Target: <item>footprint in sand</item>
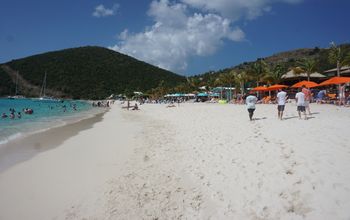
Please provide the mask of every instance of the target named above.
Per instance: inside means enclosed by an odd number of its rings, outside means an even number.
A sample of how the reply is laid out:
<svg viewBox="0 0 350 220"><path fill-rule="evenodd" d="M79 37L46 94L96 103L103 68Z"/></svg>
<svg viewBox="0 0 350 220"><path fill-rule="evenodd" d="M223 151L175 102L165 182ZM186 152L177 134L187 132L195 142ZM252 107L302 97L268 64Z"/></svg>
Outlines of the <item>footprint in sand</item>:
<svg viewBox="0 0 350 220"><path fill-rule="evenodd" d="M293 175L294 173L292 169L288 169L285 173L288 175Z"/></svg>

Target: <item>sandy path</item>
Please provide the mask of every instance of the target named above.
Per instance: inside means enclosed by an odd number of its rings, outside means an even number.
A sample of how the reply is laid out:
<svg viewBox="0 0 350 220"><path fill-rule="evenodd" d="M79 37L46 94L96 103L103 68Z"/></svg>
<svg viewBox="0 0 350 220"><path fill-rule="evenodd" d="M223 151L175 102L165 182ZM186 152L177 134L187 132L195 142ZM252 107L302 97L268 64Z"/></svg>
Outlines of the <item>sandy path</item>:
<svg viewBox="0 0 350 220"><path fill-rule="evenodd" d="M163 105L142 105L140 111L128 111L118 106L93 128L82 132L64 142L61 146L16 166L4 173L0 173L0 193L5 195L0 202L6 201L4 216L24 217L24 215L14 214L10 207L20 201L18 206L30 214L26 219L84 219L268 219L350 219L350 195L350 137L348 133L350 118L350 109L326 105L312 105L313 114L308 121L298 120L294 104L287 104L284 122L277 120L276 105L258 105L255 116L256 120L251 123L248 119L248 114L244 106L234 105L202 104L183 104L179 107L167 108ZM41 207L45 207L44 215L33 214ZM15 188L6 191L14 181L25 182L15 184ZM31 201L39 201L39 204L26 206ZM64 164L58 162L64 158ZM44 165L49 167L38 169ZM30 187L39 187L34 190ZM33 216L42 218L29 218Z"/></svg>
<svg viewBox="0 0 350 220"><path fill-rule="evenodd" d="M137 147L136 154L129 164L123 177L111 182L108 219L316 219L348 219L350 215L348 211L350 204L350 175L348 171L350 151L349 138L346 134L346 126L350 120L350 110L329 106L313 106L316 113L307 121L297 119L294 105L287 105L286 118L289 120L279 121L275 118L275 105L259 105L256 114L257 120L251 123L247 120L247 114L244 106L198 104L198 105L189 104L176 108L167 109L163 107L149 105L143 107L142 120L146 127L141 136L143 145Z"/></svg>

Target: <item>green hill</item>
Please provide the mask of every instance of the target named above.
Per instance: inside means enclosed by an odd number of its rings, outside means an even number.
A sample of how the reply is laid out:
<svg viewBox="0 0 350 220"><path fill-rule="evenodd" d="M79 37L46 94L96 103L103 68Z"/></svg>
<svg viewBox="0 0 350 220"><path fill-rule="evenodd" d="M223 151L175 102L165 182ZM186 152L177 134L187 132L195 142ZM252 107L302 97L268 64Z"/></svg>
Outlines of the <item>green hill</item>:
<svg viewBox="0 0 350 220"><path fill-rule="evenodd" d="M170 88L175 86L180 83L185 81L185 77L176 74L135 59L131 57L105 48L99 47L87 46L46 53L12 61L1 65L0 74L0 96L9 95L14 95L14 82L16 81L15 72L19 71L19 94L27 96L39 97L40 88L43 82L45 71L47 74L47 95L52 95L58 97L65 97L79 99L101 99L107 97L112 94L129 93L136 91L146 92L156 87L160 84Z"/></svg>
<svg viewBox="0 0 350 220"><path fill-rule="evenodd" d="M239 65L227 68L217 71L211 71L197 75L192 78L200 78L202 82L202 85L211 85L218 78L223 74L233 71L239 72L243 70L249 72L251 68L254 64L260 60L262 60L267 64L270 69L272 69L278 65L286 72L291 68L299 66L298 61L302 61L304 59L314 59L317 63L316 70L321 73L329 69L335 68L335 64L331 64L329 60L329 49L325 48L320 48L317 47L313 48L306 48L287 51L275 54L271 56L263 58L260 58L255 61L241 63ZM343 51L350 51L350 44L343 44L339 45Z"/></svg>
<svg viewBox="0 0 350 220"><path fill-rule="evenodd" d="M3 93L3 95L7 95L11 94L11 91L15 91L15 85L10 77L4 70L0 68L0 97Z"/></svg>

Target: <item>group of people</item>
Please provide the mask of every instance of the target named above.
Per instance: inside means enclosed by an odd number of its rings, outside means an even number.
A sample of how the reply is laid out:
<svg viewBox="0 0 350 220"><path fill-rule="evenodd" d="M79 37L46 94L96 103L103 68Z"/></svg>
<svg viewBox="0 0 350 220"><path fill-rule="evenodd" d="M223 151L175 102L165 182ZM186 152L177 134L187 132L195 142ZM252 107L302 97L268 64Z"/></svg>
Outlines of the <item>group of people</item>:
<svg viewBox="0 0 350 220"><path fill-rule="evenodd" d="M311 115L310 104L310 102L312 98L312 94L310 90L304 86L300 88L299 87L298 92L295 96L295 99L297 107L298 114L300 120L302 114L304 115L304 119L307 120L306 110L307 112L308 110L308 114ZM286 102L288 98L287 93L281 89L280 89L276 97L277 101L277 105L278 119L283 120L283 114L285 107ZM250 94L246 99L246 104L249 116L249 118L252 122L255 109L255 104L256 104L258 100L256 96L254 94Z"/></svg>
<svg viewBox="0 0 350 220"><path fill-rule="evenodd" d="M7 118L14 119L17 117L19 119L23 118L22 117L22 115L20 111L19 112L15 112L17 111L13 108L11 108L9 109L10 113L8 116L5 112L2 113L1 118L3 119ZM21 110L26 114L33 114L34 112L34 110L30 108L25 108Z"/></svg>
<svg viewBox="0 0 350 220"><path fill-rule="evenodd" d="M95 107L110 107L111 104L114 104L114 100L109 100L106 102L99 101L95 103L94 101L92 104L92 106Z"/></svg>
<svg viewBox="0 0 350 220"><path fill-rule="evenodd" d="M135 103L132 107L130 104L130 100L127 100L127 106L123 106L122 108L127 108L127 110L131 109L132 110L140 110L139 107L135 101ZM125 102L126 101L122 101L121 104L124 104Z"/></svg>

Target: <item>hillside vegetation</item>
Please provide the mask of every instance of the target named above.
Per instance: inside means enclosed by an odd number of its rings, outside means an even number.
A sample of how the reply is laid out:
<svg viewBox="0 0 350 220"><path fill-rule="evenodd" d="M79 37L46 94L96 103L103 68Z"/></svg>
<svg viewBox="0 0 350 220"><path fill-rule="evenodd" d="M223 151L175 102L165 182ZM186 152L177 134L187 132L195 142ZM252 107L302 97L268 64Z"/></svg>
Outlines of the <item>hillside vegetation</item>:
<svg viewBox="0 0 350 220"><path fill-rule="evenodd" d="M322 73L326 70L331 69L336 67L336 64L331 62L329 58L330 52L330 48L324 49L316 47L311 49L310 48L293 50L279 53L263 58L259 58L255 61L249 62L245 62L233 67L227 68L217 71L209 71L205 73L193 76L188 79L188 82L177 87L178 90L187 90L187 91L196 89L202 86L210 87L221 86L234 86L238 88L241 87L254 87L259 83L268 84L281 82L281 75L296 67L300 66L305 60L314 61L315 65L314 71ZM342 44L344 45L339 45L344 55L347 55L348 61L350 56L350 44Z"/></svg>
<svg viewBox="0 0 350 220"><path fill-rule="evenodd" d="M3 93L3 95L11 94L12 91L15 91L15 85L10 77L4 70L0 68L0 97Z"/></svg>
<svg viewBox="0 0 350 220"><path fill-rule="evenodd" d="M14 95L15 89L16 73L19 72L19 95L38 97L45 72L47 73L47 95L80 99L100 99L105 98L112 94L125 94L131 96L134 91L146 92L153 98L158 98L172 92L197 92L199 87L233 86L240 89L243 94L246 87L253 87L259 84L267 84L280 83L282 75L291 69L298 67L307 68L312 72L316 71L321 73L328 69L335 68L336 64L330 60L331 49L324 49L316 47L311 49L300 49L283 52L251 62L245 62L236 66L217 71L211 71L198 75L186 78L108 49L100 47L82 47L46 53L12 61L1 65L0 72L0 96L9 95ZM350 61L350 44L343 44L338 47L343 53Z"/></svg>
<svg viewBox="0 0 350 220"><path fill-rule="evenodd" d="M19 90L24 92L20 95L33 96L39 96L39 94L33 94L33 90L37 92L42 85L45 73L47 73L47 95L52 95L58 97L67 97L77 99L100 99L105 98L113 94L126 94L135 91L140 91L144 92L156 87L160 84L167 88L173 87L180 83L185 81L185 77L175 74L171 72L151 65L128 56L105 48L88 46L46 53L12 61L2 65L2 69L0 73L1 81L0 95L14 95L14 84L15 80L12 76L12 83L9 83L9 79L4 70L9 74L18 71L20 76L23 80L20 82L28 82L23 84L19 85ZM32 87L31 92L27 89L28 85Z"/></svg>

